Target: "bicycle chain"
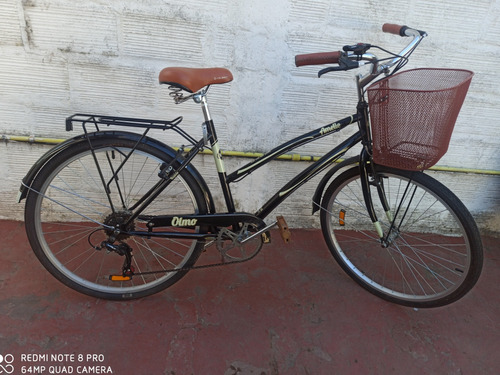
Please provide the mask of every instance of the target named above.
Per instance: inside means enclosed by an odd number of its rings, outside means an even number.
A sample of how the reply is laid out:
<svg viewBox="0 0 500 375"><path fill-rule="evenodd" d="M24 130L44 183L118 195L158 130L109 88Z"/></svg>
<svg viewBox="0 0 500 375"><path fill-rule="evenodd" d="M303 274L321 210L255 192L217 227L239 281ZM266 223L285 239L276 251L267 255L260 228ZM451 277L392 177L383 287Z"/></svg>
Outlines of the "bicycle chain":
<svg viewBox="0 0 500 375"><path fill-rule="evenodd" d="M188 271L198 269L205 269L218 267L247 262L251 260L257 256L261 252L262 247L260 247L253 255L245 259L226 262L215 263L206 265L201 265L197 266L195 265L189 267L185 267L176 269L170 269L158 271L151 271L138 273L134 273L132 276L150 275L155 274L161 273L178 272Z"/></svg>

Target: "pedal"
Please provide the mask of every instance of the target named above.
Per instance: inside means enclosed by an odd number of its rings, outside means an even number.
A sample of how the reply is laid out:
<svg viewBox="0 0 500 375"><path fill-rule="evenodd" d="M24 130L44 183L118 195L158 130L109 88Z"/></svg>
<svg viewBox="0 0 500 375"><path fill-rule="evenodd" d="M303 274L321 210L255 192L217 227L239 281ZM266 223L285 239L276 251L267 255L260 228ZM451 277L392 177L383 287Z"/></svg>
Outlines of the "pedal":
<svg viewBox="0 0 500 375"><path fill-rule="evenodd" d="M287 224L283 216L278 216L277 219L277 223L280 230L280 233L283 240L286 244L290 242L291 236L291 232L290 232Z"/></svg>

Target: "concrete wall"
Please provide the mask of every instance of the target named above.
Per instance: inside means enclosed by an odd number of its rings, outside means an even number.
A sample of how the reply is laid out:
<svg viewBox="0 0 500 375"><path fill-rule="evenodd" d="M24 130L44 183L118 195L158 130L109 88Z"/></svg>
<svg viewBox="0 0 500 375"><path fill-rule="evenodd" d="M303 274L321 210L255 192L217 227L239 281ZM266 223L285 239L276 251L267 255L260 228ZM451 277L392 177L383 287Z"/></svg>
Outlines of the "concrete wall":
<svg viewBox="0 0 500 375"><path fill-rule="evenodd" d="M351 114L355 97L353 72L334 73L317 80L315 67L295 68L294 54L341 49L343 45L364 41L398 51L405 40L380 32L381 25L386 22L406 24L426 30L430 35L413 56L408 67L447 67L472 69L476 74L457 124L448 153L438 164L445 166L500 170L498 126L500 83L498 63L500 55L500 2L496 0L479 0L472 2L418 0L402 1L274 0L204 0L174 1L128 0L107 1L101 0L70 1L56 0L0 0L0 134L58 138L67 138L76 134L64 131L64 117L77 112L168 119L183 115L185 127L198 137L203 116L193 102L176 106L169 97L167 88L158 86L157 74L165 66L211 67L220 66L230 68L235 79L232 83L211 88L210 103L224 150L267 151L278 143L311 129ZM500 231L500 177L477 174L432 173L451 187L473 212L483 230ZM14 202L19 182L30 166L49 146L1 142L0 218L21 219L23 207ZM274 193L289 177L305 167L305 163L274 162L234 188L239 208L252 211ZM310 215L314 181L294 194L280 210L294 227L317 225L317 218ZM299 153L317 155L327 150L333 139L327 136L317 144L300 149ZM202 172L213 176L211 159L205 158L197 163ZM154 135L172 145L180 145L182 140L160 132ZM231 170L248 160L227 158L227 169ZM214 184L214 194L219 195Z"/></svg>

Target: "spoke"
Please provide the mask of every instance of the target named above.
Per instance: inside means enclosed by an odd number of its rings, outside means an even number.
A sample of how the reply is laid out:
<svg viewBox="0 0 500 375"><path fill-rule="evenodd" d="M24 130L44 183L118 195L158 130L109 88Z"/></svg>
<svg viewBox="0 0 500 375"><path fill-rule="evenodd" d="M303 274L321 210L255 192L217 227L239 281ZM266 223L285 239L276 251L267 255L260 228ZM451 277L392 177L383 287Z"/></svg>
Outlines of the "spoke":
<svg viewBox="0 0 500 375"><path fill-rule="evenodd" d="M103 261L104 260L101 260L99 268L94 282L97 284L102 280L101 273L102 275Z"/></svg>
<svg viewBox="0 0 500 375"><path fill-rule="evenodd" d="M141 267L140 266L137 262L137 260L135 257L133 258L134 264L136 268L137 273L142 273ZM140 277L142 280L143 284L147 284L147 283L146 279L144 275L141 275ZM155 278L156 280L156 275Z"/></svg>
<svg viewBox="0 0 500 375"><path fill-rule="evenodd" d="M453 285L455 284L450 280L434 271L428 266L426 264L420 257L416 252L414 252L417 257L420 261L420 262L404 254L400 251L399 250L400 255L405 258L405 261L410 261L414 264L419 266L429 272L438 279L439 278L448 282ZM457 273L443 265L442 265L437 262L435 263L437 264L444 268L449 270L452 274L454 274L458 275L458 273ZM447 289L444 285L443 286L444 289Z"/></svg>
<svg viewBox="0 0 500 375"><path fill-rule="evenodd" d="M79 194L76 194L63 189L58 187L54 185L50 185L50 188L66 193L69 195L75 196L79 198L83 201L86 202L90 202L99 205L108 209L112 208L108 205L103 204L99 202L97 202L89 198L87 198ZM65 208L69 208L67 206L47 196L43 196L53 202L62 206ZM103 212L98 211L94 210L89 210L98 215L103 215ZM82 214L78 214L81 216L85 217L87 217ZM77 213L75 210L71 210L72 212ZM83 206L86 207L86 205Z"/></svg>
<svg viewBox="0 0 500 375"><path fill-rule="evenodd" d="M81 225L62 223L56 222L58 223L52 223L48 222L50 223L44 223L44 226L50 226L55 225L59 227L60 226L67 226L75 228L73 229L55 230L47 231L43 231L43 234L46 234L51 235L49 234L68 233L77 231L81 231L82 229L87 231L94 230L99 227L93 226L94 227L89 227L89 225Z"/></svg>
<svg viewBox="0 0 500 375"><path fill-rule="evenodd" d="M440 244L426 240L424 238L414 235L410 233L405 233L405 237L407 237L420 241L421 241L426 245L420 245L419 243L419 246L426 246L430 247L439 248L440 250L444 250L458 256L465 257L467 256L467 254L462 252L459 252L451 248L452 247L456 246L457 247L467 247L466 243L448 244L444 243Z"/></svg>
<svg viewBox="0 0 500 375"><path fill-rule="evenodd" d="M351 239L350 242L361 242L366 243L373 244L373 240L378 241L379 239L375 232L359 231L353 231L357 234L360 233L365 237L367 238L363 238L355 237L354 235L350 235L347 233L343 233L346 232L350 232L353 230L336 230L335 232L335 236L341 236L345 238Z"/></svg>
<svg viewBox="0 0 500 375"><path fill-rule="evenodd" d="M423 219L432 217L432 216L443 212L446 211L446 208L437 213L431 213L427 216L423 216L426 215L439 201L435 198L434 197L434 202L424 209L417 218L416 217L412 223L410 220L412 217L417 211L417 206L418 208L424 199L428 194L424 190L424 192L421 196L419 201L415 205L415 207L412 212L408 219L406 221L405 229L408 230L413 227L413 225L420 221ZM400 227L401 228L402 227L402 223L401 222Z"/></svg>
<svg viewBox="0 0 500 375"><path fill-rule="evenodd" d="M142 247L134 238L134 242L139 246L138 249L149 270L153 271L155 269L151 265L149 261L144 254L143 249L142 251ZM144 243L144 247L148 248L149 251L157 261L161 268L165 269L163 266L161 262L159 262L155 255L151 250L149 246L145 240L143 239L142 239L140 240ZM156 273L151 275L156 279L157 279ZM141 275L142 278L145 283L145 279L143 275ZM137 260L138 259L134 258L136 264L137 264Z"/></svg>
<svg viewBox="0 0 500 375"><path fill-rule="evenodd" d="M73 196L80 198L83 202L84 203L90 202L91 203L101 206L107 209L110 209L110 206L83 196L79 194L69 191L54 185L50 185L49 187L59 191L67 194ZM94 213L101 214L103 213L95 210L96 209L91 209ZM83 208L84 207L90 207L86 204L84 204Z"/></svg>
<svg viewBox="0 0 500 375"><path fill-rule="evenodd" d="M55 255L58 255L70 247L73 246L81 241L85 238L87 238L90 233L94 231L94 229L91 229L84 233L79 232L73 235L68 237L64 237L47 243L50 245L55 245L62 242L72 239L78 236L79 236L76 240L59 251L59 252L55 253ZM44 235L48 233L43 232Z"/></svg>
<svg viewBox="0 0 500 375"><path fill-rule="evenodd" d="M428 259L433 261L440 266L448 270L452 273L458 275L461 273L456 272L456 270L450 268L439 262L438 261L438 260L443 262L448 263L454 266L457 266L464 267L464 265L460 264L449 259L446 259L442 257L437 256L436 254L432 254L427 251L422 250L417 247L413 246L409 244L403 239L402 240L406 243L406 247L407 247L413 252L423 261L420 257L420 255L423 256Z"/></svg>
<svg viewBox="0 0 500 375"><path fill-rule="evenodd" d="M397 252L401 257L407 265L414 279L417 283L421 290L423 294L427 295L426 291L420 282L419 279L423 280L432 291L433 293L437 293L432 286L428 283L426 279L419 271L414 264L419 265L429 272L435 277L435 273L428 267L420 263L417 262L403 253L399 247L395 244L398 250ZM446 289L443 284L443 289ZM418 274L419 278L415 275Z"/></svg>
<svg viewBox="0 0 500 375"><path fill-rule="evenodd" d="M445 206L442 210L435 212L433 212L426 216L423 216L434 206L431 206L426 209L426 211L422 212L421 216L414 220L413 222L409 223L408 227L405 226L405 230L408 230L414 226L417 222L418 221L429 219L435 216L437 217L441 214L445 212L448 212L448 210ZM437 203L437 199L433 204L433 205ZM439 220L442 221L442 219Z"/></svg>
<svg viewBox="0 0 500 375"><path fill-rule="evenodd" d="M342 203L340 201L336 200L335 199L334 205L347 210L345 211L348 212L352 212L359 215L369 218L369 216L366 212L366 208L365 206L361 206L365 211L362 211L354 209L352 207ZM332 212L331 212L327 210L327 212L333 217L331 218L336 218L336 213Z"/></svg>
<svg viewBox="0 0 500 375"><path fill-rule="evenodd" d="M55 254L53 255L59 255L64 252L69 248L73 247L76 244L80 242L85 238L88 237L86 233L84 234L71 243L67 245L58 251L53 253ZM46 243L50 245L55 245L61 242L66 240L68 238L64 238L56 241L48 242ZM78 235L74 235L69 238L73 238L77 236Z"/></svg>
<svg viewBox="0 0 500 375"><path fill-rule="evenodd" d="M366 206L364 205L364 201L359 199L358 196L359 192L363 190L362 189L360 183L358 183L356 187L356 193L354 190L350 185L347 185L349 191L352 195L352 197L342 190L341 193L348 199L352 202L353 202L362 209L366 211Z"/></svg>
<svg viewBox="0 0 500 375"><path fill-rule="evenodd" d="M74 213L77 215L82 217L101 226L103 226L109 228L109 226L107 226L85 215L80 213L64 204L44 194L43 194L36 190L30 187L28 187L30 191L32 191L42 196L46 199L57 204Z"/></svg>
<svg viewBox="0 0 500 375"><path fill-rule="evenodd" d="M105 190L102 184L102 181L97 181L94 177L94 176L90 171L86 165L82 162L82 159L77 160L81 166L87 173L87 174L94 183L95 187L99 188L99 190L103 191ZM93 186L91 185L87 179L82 179L82 178L79 180L83 180L85 184L91 188L92 191ZM69 165L66 168L71 170L73 166ZM93 161L90 163L92 165L96 163ZM77 177L79 174L74 173Z"/></svg>
<svg viewBox="0 0 500 375"><path fill-rule="evenodd" d="M415 294L412 289L405 276L403 272L395 258L394 258L390 249L387 249L387 251L389 255L399 272L402 277L403 285L407 285L410 291L414 294ZM402 257L400 258L403 260L404 260Z"/></svg>
<svg viewBox="0 0 500 375"><path fill-rule="evenodd" d="M149 159L145 158L140 169L138 173L134 173L134 164L132 164L132 167L130 173L131 181L133 178L133 181L130 188L128 192L128 194L126 194L126 198L128 206L130 206L131 199L132 197L132 193L145 167L148 160ZM159 166L156 166L146 178L143 178L143 183L137 191L139 193L143 190L146 184L147 183L151 181L151 179L157 170L155 169ZM135 174L135 178L134 180L134 176ZM156 178L158 178L157 175Z"/></svg>
<svg viewBox="0 0 500 375"><path fill-rule="evenodd" d="M74 274L75 273L85 264L92 258L94 257L97 251L93 248L89 247L88 249L80 253L66 262L65 264L69 264L74 261L80 258L86 254L89 253L89 256L80 263L78 267L73 270Z"/></svg>
<svg viewBox="0 0 500 375"><path fill-rule="evenodd" d="M156 259L161 259L170 264L174 266L176 266L178 265L174 263L168 259L161 255L157 252L152 249L151 248L148 244L139 242L136 241L137 245L146 249L151 252ZM165 249L178 256L182 258L184 258L185 257L171 250L167 247L163 246Z"/></svg>

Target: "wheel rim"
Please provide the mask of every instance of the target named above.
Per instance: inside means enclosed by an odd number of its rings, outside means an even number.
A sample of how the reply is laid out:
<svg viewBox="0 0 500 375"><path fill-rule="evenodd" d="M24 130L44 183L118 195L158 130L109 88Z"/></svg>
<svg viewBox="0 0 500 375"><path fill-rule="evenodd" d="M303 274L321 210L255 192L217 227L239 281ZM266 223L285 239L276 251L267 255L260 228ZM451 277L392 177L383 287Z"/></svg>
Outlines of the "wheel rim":
<svg viewBox="0 0 500 375"><path fill-rule="evenodd" d="M364 205L359 176L352 176L336 189L327 207L328 214L327 229L335 248L336 256L343 267L370 290L387 297L410 302L429 302L445 298L459 289L469 272L471 260L470 247L466 233L459 219L442 199L422 187L418 182L412 181L412 187L396 221L399 227L399 218L404 217L399 233L395 234L388 248L383 248ZM392 213L397 211L397 203L404 194L408 179L388 173L383 180ZM376 213L386 234L392 224L386 216L374 187L371 188ZM342 226L338 215L341 210L345 212Z"/></svg>
<svg viewBox="0 0 500 375"><path fill-rule="evenodd" d="M54 170L41 188L35 207L34 223L40 248L50 263L62 277L79 286L97 292L125 296L129 294L148 291L175 278L178 272L161 273L134 277L131 281L109 281L110 274L121 275L124 257L112 252L108 253L104 250L96 250L90 244L97 245L106 238L103 222L111 215L111 206L105 195L91 152L89 151L75 156ZM131 237L125 240L134 250L133 265L137 273L181 268L187 264L197 249L197 241L185 240L152 239ZM120 189L110 185L114 202L120 202L120 206L132 204L158 180L157 175L163 162L159 157L136 150L119 173ZM143 212L144 215L165 214L192 214L198 212L196 200L184 179L180 176L159 196L152 207ZM96 154L102 166L110 154L114 154L108 165L114 164L113 168L101 168L106 182L110 179L119 164L131 148L121 147L119 148L100 148ZM146 230L145 222L135 221L135 230Z"/></svg>

